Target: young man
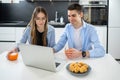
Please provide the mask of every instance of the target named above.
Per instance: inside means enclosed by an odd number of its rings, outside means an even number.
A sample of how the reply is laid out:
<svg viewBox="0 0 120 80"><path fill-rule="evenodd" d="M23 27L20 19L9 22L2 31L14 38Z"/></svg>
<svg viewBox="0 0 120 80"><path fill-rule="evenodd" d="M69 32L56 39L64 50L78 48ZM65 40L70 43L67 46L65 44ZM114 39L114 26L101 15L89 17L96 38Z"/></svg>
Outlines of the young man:
<svg viewBox="0 0 120 80"><path fill-rule="evenodd" d="M70 59L86 57L100 57L104 56L105 52L104 48L101 45L98 37L97 32L93 25L91 25L87 23L82 19L83 17L83 15L82 6L78 4L73 4L68 7L68 19L70 23L68 23L65 27L65 29L60 39L56 45L55 47L54 45L54 51L57 52L61 50L65 45L68 40L68 46L70 48L65 51L66 56Z"/></svg>

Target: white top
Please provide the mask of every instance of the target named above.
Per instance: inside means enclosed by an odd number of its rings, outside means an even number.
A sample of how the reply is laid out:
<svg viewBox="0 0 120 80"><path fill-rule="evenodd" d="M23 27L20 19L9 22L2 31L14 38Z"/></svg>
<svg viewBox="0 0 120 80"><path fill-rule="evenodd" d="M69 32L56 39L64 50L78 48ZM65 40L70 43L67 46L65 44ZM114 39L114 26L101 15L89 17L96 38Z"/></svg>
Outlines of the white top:
<svg viewBox="0 0 120 80"><path fill-rule="evenodd" d="M107 54L104 57L100 58L90 58L75 60L67 60L68 62L63 68L63 69L58 72L52 72L48 71L35 68L31 67L25 66L23 62L20 53L17 61L10 61L6 59L6 56L7 52L3 52L5 53L0 54L0 80L120 80L120 75L119 77L120 71L120 64L116 61L114 59L111 55ZM89 74L85 76L74 76L69 73L66 69L66 65L71 62L73 62L74 61L79 61L89 64L90 67L92 68ZM66 59L63 54L64 53L59 53L55 55L57 57Z"/></svg>
<svg viewBox="0 0 120 80"><path fill-rule="evenodd" d="M81 27L77 29L74 28L74 39L75 47L77 50L81 50L82 48L82 41L80 35L80 34L82 27Z"/></svg>

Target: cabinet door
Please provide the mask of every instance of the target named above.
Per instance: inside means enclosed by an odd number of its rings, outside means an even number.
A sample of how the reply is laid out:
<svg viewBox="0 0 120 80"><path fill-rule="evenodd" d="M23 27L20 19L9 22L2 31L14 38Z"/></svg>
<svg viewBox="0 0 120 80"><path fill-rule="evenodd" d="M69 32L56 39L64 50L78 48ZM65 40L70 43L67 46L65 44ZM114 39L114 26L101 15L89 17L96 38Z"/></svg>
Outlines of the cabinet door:
<svg viewBox="0 0 120 80"><path fill-rule="evenodd" d="M0 27L0 41L15 41L15 27Z"/></svg>
<svg viewBox="0 0 120 80"><path fill-rule="evenodd" d="M17 27L16 30L16 35L15 33L16 37L16 43L20 43L19 42L22 36L25 29L25 27Z"/></svg>
<svg viewBox="0 0 120 80"><path fill-rule="evenodd" d="M115 59L120 59L120 37L119 36L120 32L120 28L119 27L117 28L109 28L109 32L108 41L108 53L112 55Z"/></svg>
<svg viewBox="0 0 120 80"><path fill-rule="evenodd" d="M64 28L55 28L55 41L58 42L58 40L59 40L61 35L62 35Z"/></svg>
<svg viewBox="0 0 120 80"><path fill-rule="evenodd" d="M118 10L120 7L119 2L120 4L120 0L109 0L109 15L108 13L109 17L108 19L110 20L108 21L109 27L116 27L120 26L120 20L119 22L120 18L120 10Z"/></svg>
<svg viewBox="0 0 120 80"><path fill-rule="evenodd" d="M0 42L0 54L5 51L11 50L16 46L15 42Z"/></svg>
<svg viewBox="0 0 120 80"><path fill-rule="evenodd" d="M15 45L15 27L0 27L0 53L2 53L4 51L12 49Z"/></svg>

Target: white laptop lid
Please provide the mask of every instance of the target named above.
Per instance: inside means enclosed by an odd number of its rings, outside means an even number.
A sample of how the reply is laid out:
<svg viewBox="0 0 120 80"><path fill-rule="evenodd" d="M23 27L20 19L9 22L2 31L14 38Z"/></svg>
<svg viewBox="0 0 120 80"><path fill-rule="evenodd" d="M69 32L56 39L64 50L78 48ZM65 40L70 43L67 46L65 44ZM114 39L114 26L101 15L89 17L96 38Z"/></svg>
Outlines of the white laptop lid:
<svg viewBox="0 0 120 80"><path fill-rule="evenodd" d="M47 70L52 71L56 71L56 67L54 58L54 54L52 48L48 47L39 46L35 45L25 44L19 44L20 53L22 54L22 58L24 63L25 64L29 66L35 67Z"/></svg>

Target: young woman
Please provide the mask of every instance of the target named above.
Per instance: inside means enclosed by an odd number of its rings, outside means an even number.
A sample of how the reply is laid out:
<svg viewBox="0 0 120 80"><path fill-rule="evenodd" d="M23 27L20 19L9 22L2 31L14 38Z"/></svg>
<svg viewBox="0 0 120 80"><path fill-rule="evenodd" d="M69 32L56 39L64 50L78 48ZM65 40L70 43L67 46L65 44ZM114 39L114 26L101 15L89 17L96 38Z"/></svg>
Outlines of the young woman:
<svg viewBox="0 0 120 80"><path fill-rule="evenodd" d="M49 25L48 24L48 16L46 10L42 7L39 6L35 8L32 15L31 19L25 30L23 35L20 41L20 43L24 43L28 42L30 44L44 46L53 47L55 44L55 30L53 26ZM8 53L17 52L18 52L19 48L17 47L15 48Z"/></svg>

